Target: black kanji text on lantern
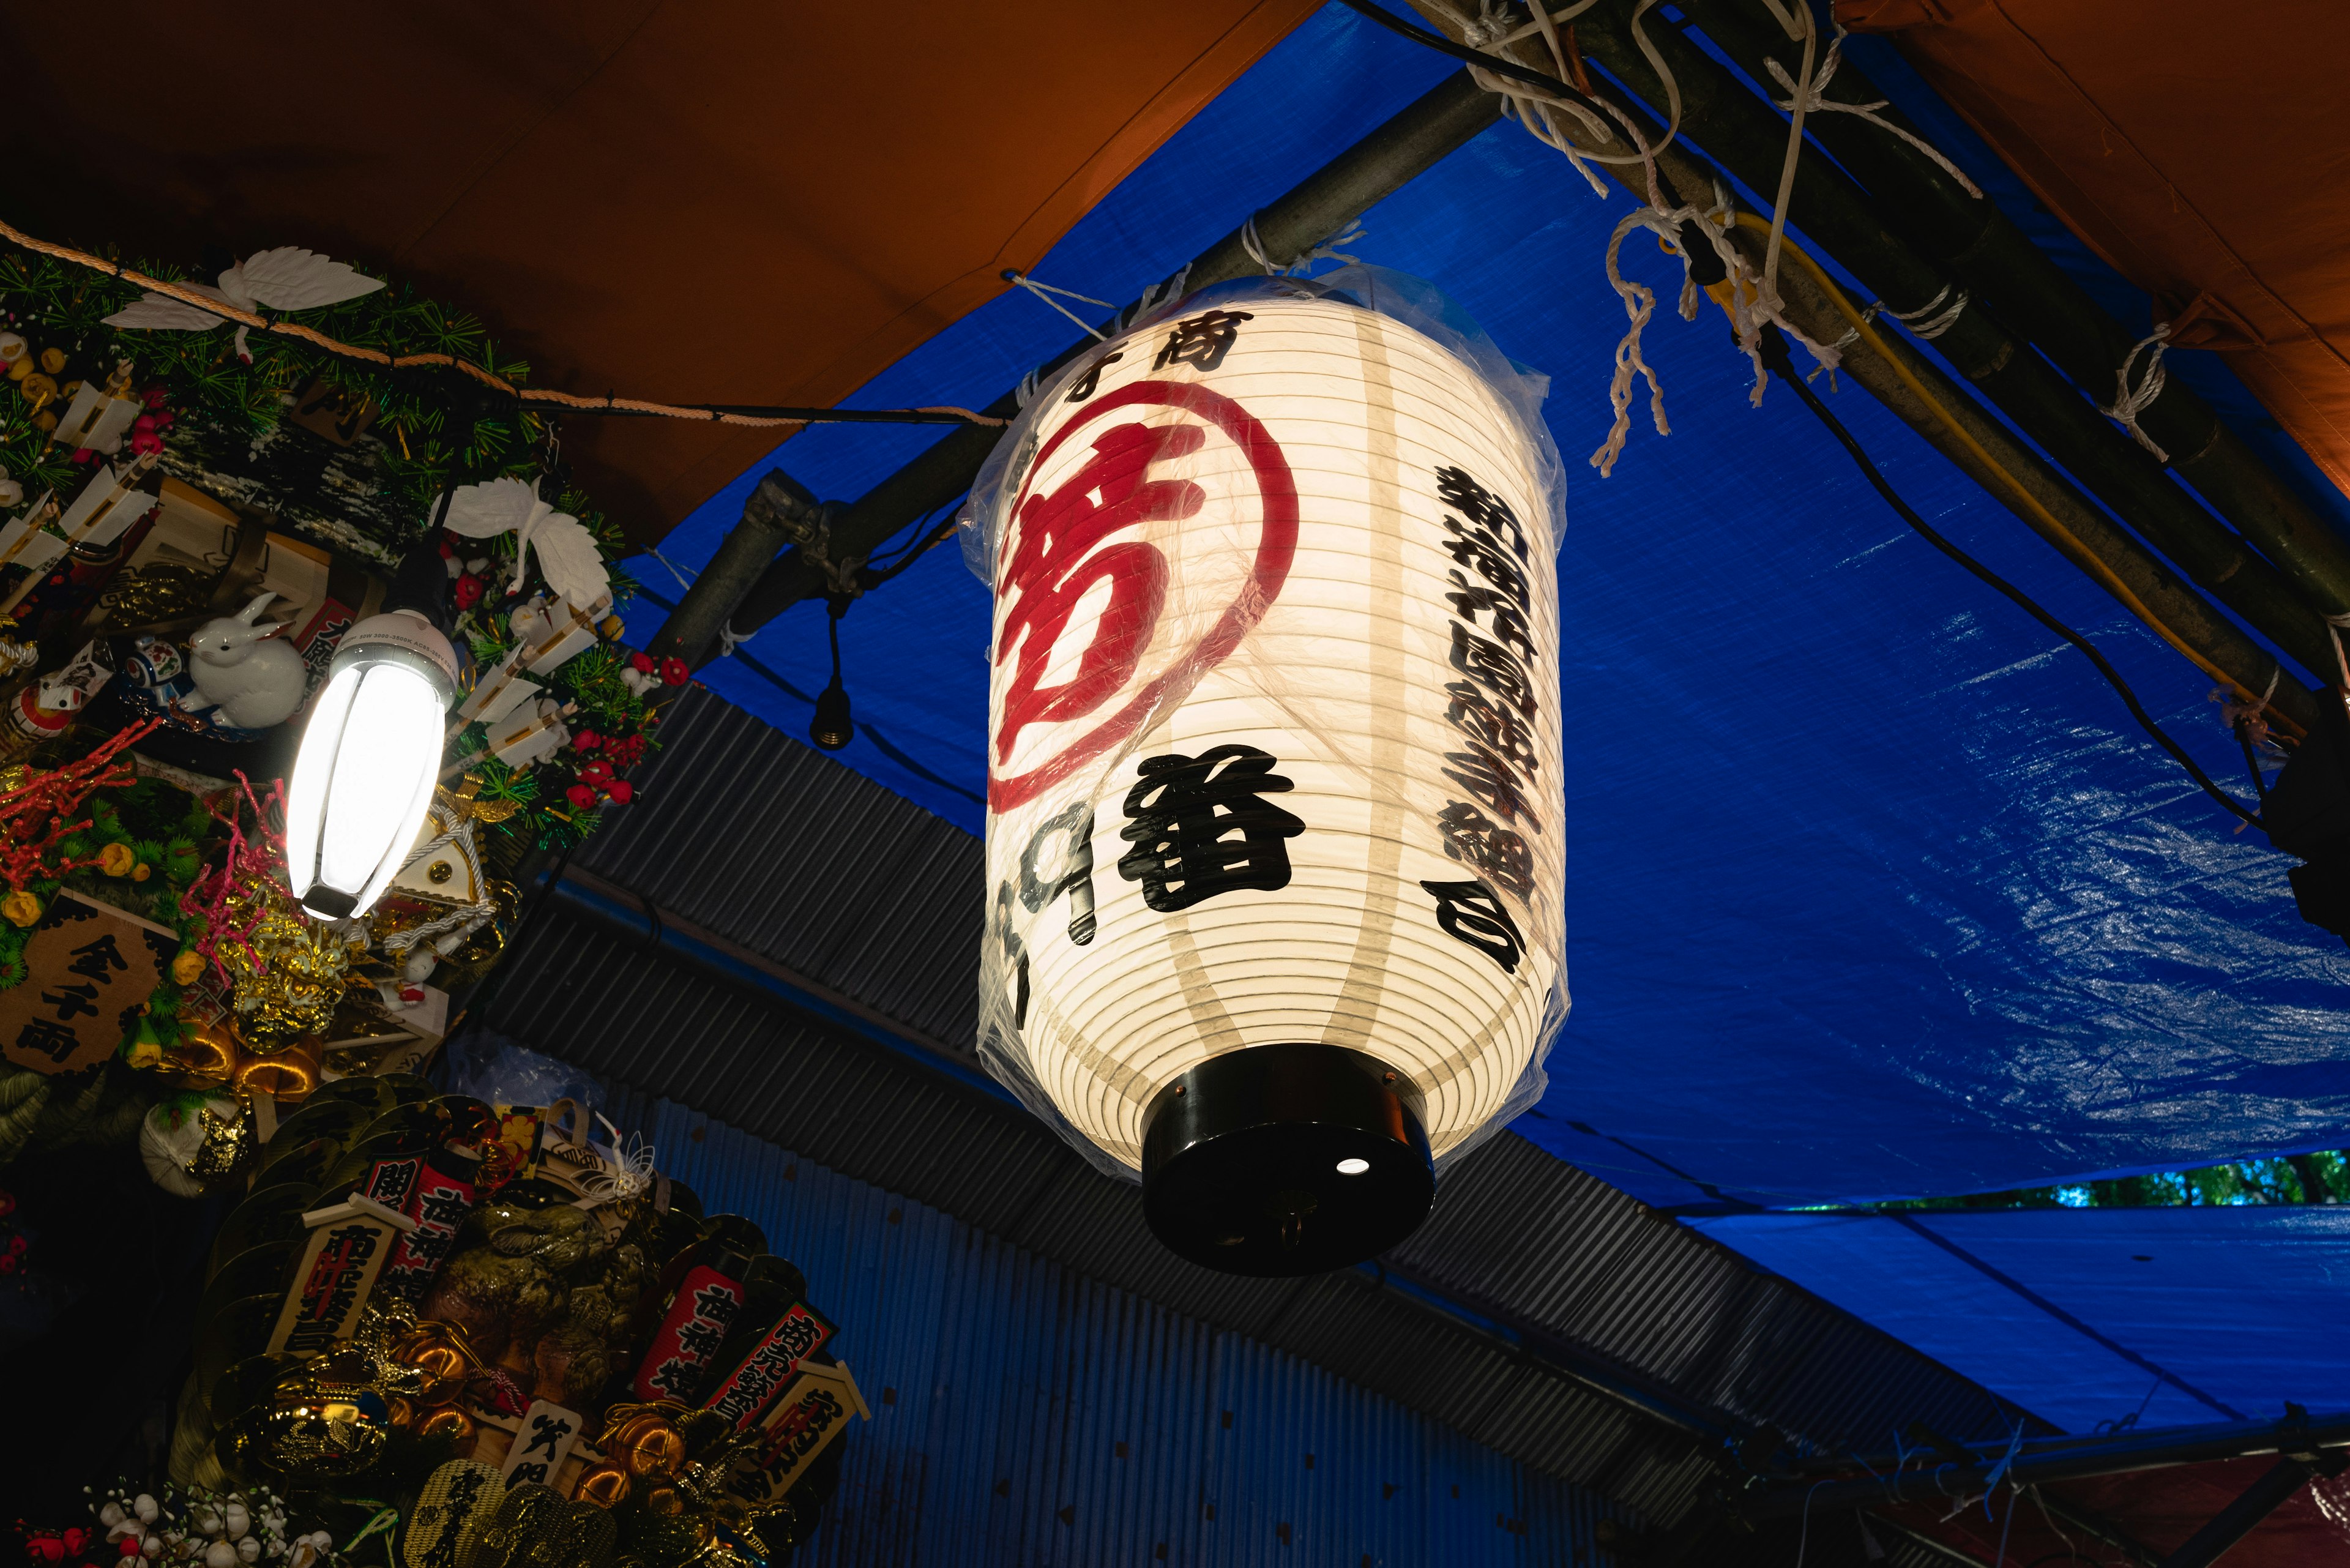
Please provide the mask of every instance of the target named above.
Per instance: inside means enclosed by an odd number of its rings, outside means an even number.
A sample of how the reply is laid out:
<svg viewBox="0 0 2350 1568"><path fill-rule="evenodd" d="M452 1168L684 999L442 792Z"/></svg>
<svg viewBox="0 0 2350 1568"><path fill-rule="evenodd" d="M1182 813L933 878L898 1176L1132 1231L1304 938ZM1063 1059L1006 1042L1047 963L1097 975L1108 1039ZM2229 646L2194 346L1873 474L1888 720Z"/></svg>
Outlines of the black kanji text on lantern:
<svg viewBox="0 0 2350 1568"><path fill-rule="evenodd" d="M1524 951L1523 936L1503 903L1482 880L1441 881L1423 880L1420 886L1437 900L1437 921L1441 930L1492 959L1505 973L1514 974Z"/></svg>
<svg viewBox="0 0 2350 1568"><path fill-rule="evenodd" d="M1068 403L1081 403L1091 398L1097 389L1101 373L1106 367L1123 358L1121 351L1111 351L1096 358L1071 387L1066 400Z"/></svg>
<svg viewBox="0 0 2350 1568"><path fill-rule="evenodd" d="M1437 815L1437 824L1447 856L1484 873L1488 878L1522 899L1531 899L1533 884L1532 851L1522 836L1492 821L1475 805L1451 801Z"/></svg>
<svg viewBox="0 0 2350 1568"><path fill-rule="evenodd" d="M1125 796L1124 810L1130 821L1119 836L1134 846L1118 861L1120 877L1141 884L1146 905L1161 913L1183 910L1216 895L1240 889L1279 890L1291 881L1285 840L1305 832L1304 821L1261 797L1294 788L1292 780L1271 772L1277 759L1258 748L1234 743L1211 748L1195 758L1174 753L1141 760L1139 780Z"/></svg>
<svg viewBox="0 0 2350 1568"><path fill-rule="evenodd" d="M1448 465L1436 469L1438 494L1447 504L1462 514L1471 524L1497 537L1506 531L1511 551L1521 564L1528 558L1528 545L1523 530L1507 504L1459 467Z"/></svg>
<svg viewBox="0 0 2350 1568"><path fill-rule="evenodd" d="M1071 941L1080 946L1091 943L1097 929L1091 840L1095 826L1094 812L1087 802L1074 803L1039 826L1021 857L1020 901L1031 914L1041 912L1055 898L1066 891L1070 904L1068 931ZM1039 858L1055 845L1059 846L1057 874L1048 877L1040 872Z"/></svg>
<svg viewBox="0 0 2350 1568"><path fill-rule="evenodd" d="M1447 720L1469 742L1463 750L1446 752L1443 776L1471 799L1449 801L1435 818L1445 855L1482 875L1480 881L1422 883L1437 898L1440 929L1491 956L1512 974L1524 951L1523 937L1493 893L1496 887L1524 901L1533 894L1533 857L1523 832L1543 832L1536 798L1523 779L1538 770L1536 720L1541 710L1525 531L1507 504L1461 467L1446 465L1435 470L1438 495L1447 508L1438 545L1455 561L1445 599L1451 609L1449 662L1463 679L1447 683Z"/></svg>
<svg viewBox="0 0 2350 1568"><path fill-rule="evenodd" d="M1171 364L1189 364L1204 373L1217 370L1235 341L1240 323L1254 319L1251 313L1214 309L1171 324L1167 340L1153 362L1153 370L1165 369Z"/></svg>

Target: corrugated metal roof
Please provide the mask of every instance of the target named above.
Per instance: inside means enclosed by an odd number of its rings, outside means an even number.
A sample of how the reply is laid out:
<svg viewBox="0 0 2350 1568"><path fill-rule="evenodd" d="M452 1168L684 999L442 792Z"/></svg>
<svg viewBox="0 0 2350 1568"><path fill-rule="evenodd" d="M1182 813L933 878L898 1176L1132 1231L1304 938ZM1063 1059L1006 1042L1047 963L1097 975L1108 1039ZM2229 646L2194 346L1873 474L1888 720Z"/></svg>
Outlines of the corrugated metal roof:
<svg viewBox="0 0 2350 1568"><path fill-rule="evenodd" d="M1671 1521L1709 1476L1706 1456L1586 1386L1593 1377L1784 1430L1814 1444L1877 1447L1908 1420L1969 1436L2009 1429L2012 1408L1932 1361L1510 1135L1498 1137L1447 1177L1431 1220L1387 1262L1467 1312L1449 1314L1358 1272L1286 1282L1239 1280L1194 1268L1159 1248L1142 1225L1138 1189L1101 1177L1004 1098L925 1065L943 1059L969 1077L982 872L977 841L698 691L678 705L640 800L578 858L588 872L653 903L663 924L656 936L629 902L549 898L521 940L489 1005L489 1024L606 1078L716 1117L776 1147L951 1214L980 1234L1216 1330L1247 1335L1410 1407L1503 1456ZM881 1048L865 1023L793 1003L798 987L838 992L938 1049ZM677 930L685 920L766 965L768 973L718 961Z"/></svg>
<svg viewBox="0 0 2350 1568"><path fill-rule="evenodd" d="M681 1106L629 1096L615 1107L655 1142L662 1168L692 1185L710 1205L750 1216L806 1273L815 1303L841 1326L833 1348L856 1376L874 1418L853 1430L834 1508L796 1563L965 1564L1254 1563L1544 1568L1599 1562L1594 1530L1603 1515L1638 1522L1596 1496L1464 1439L1440 1422L1284 1352L1065 1269L911 1199L847 1177Z"/></svg>
<svg viewBox="0 0 2350 1568"><path fill-rule="evenodd" d="M578 864L800 973L868 1002L924 1033L970 1050L977 1032L977 933L983 918L983 864L980 841L696 687L672 706L661 727L662 748L639 776L638 801L582 849Z"/></svg>

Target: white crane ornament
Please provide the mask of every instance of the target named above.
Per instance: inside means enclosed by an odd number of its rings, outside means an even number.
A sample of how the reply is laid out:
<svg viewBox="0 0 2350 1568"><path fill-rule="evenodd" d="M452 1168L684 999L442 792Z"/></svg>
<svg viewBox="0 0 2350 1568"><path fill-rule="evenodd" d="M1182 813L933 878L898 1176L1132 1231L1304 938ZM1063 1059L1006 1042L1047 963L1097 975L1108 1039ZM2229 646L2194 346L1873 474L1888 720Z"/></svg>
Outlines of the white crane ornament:
<svg viewBox="0 0 2350 1568"><path fill-rule="evenodd" d="M265 306L280 312L317 308L352 299L385 286L384 282L358 273L349 265L299 247L279 247L250 255L219 275L218 287L192 283L192 289L248 312ZM118 328L207 331L224 323L224 317L169 296L148 291L140 300L103 319ZM234 340L240 358L251 362L246 326L239 325Z"/></svg>

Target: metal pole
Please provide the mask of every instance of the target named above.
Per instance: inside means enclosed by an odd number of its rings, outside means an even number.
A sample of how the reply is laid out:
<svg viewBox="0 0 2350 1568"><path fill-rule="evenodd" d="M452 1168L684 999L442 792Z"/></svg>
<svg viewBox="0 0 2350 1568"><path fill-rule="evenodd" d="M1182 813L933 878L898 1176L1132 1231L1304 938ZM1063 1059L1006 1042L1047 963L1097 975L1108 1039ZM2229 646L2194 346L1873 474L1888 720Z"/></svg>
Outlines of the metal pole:
<svg viewBox="0 0 2350 1568"><path fill-rule="evenodd" d="M704 650L715 641L729 615L781 548L811 532L820 518L820 506L814 495L779 469L766 473L745 503L740 522L723 539L715 554L687 590L647 650L655 658L681 657L691 664L701 661L691 650Z"/></svg>
<svg viewBox="0 0 2350 1568"><path fill-rule="evenodd" d="M2263 1521L2272 1512L2301 1490L2320 1467L2303 1458L2290 1456L2281 1459L2161 1563L2160 1568L2207 1568ZM2337 1460L2330 1468L2341 1469Z"/></svg>
<svg viewBox="0 0 2350 1568"><path fill-rule="evenodd" d="M1499 118L1499 99L1479 88L1464 71L1445 79L1254 216L1255 231L1264 254L1277 259L1303 254L1475 137ZM951 433L847 506L834 525L828 551L837 561L863 557L916 519L951 504L967 490L1002 432L984 427L965 427ZM794 549L774 559L738 606L731 597L701 640L680 652L690 665L703 662L722 624L746 637L798 601L823 591L819 574ZM1258 271L1237 228L1196 256L1180 276L1186 292ZM1072 344L1040 369L1040 378L1094 345L1090 337ZM1014 391L1007 391L983 411L1006 418L1020 407ZM1114 326L1134 308L1131 305L1105 326Z"/></svg>

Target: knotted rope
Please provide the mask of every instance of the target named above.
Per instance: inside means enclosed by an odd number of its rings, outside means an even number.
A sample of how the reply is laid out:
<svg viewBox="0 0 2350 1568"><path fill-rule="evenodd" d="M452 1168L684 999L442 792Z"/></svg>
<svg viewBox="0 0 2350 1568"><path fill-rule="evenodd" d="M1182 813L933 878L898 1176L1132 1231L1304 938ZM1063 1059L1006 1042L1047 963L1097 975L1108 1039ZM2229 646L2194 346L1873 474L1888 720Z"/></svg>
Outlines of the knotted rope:
<svg viewBox="0 0 2350 1568"><path fill-rule="evenodd" d="M1360 258L1336 248L1358 242L1366 234L1358 221L1351 221L1343 232L1325 239L1286 264L1277 263L1267 254L1255 225L1254 213L1244 222L1241 234L1243 250L1269 275L1306 276L1314 261L1328 259L1357 265Z"/></svg>
<svg viewBox="0 0 2350 1568"><path fill-rule="evenodd" d="M2156 324L2151 333L2135 345L2116 372L2116 397L2112 406L2100 405L2101 411L2120 423L2135 441L2163 463L2168 463L2168 453L2144 432L2137 417L2158 399L2167 385L2167 372L2162 363L2171 326L2168 322ZM2143 369L2137 369L2141 354L2147 356ZM2132 382L2134 369L2137 378Z"/></svg>
<svg viewBox="0 0 2350 1568"><path fill-rule="evenodd" d="M1833 112L1849 114L1903 140L1937 164L1978 201L1983 192L1956 164L1922 137L1880 118L1877 112L1889 107L1889 99L1860 104L1827 99L1823 94L1841 63L1841 45L1848 34L1840 23L1835 23L1831 43L1816 74L1809 78L1808 86L1800 87L1776 60L1766 57L1765 64L1771 75L1790 96L1785 100L1773 100L1780 109L1794 113Z"/></svg>

